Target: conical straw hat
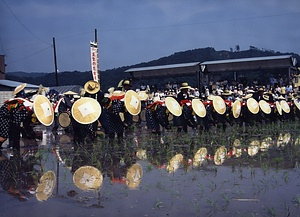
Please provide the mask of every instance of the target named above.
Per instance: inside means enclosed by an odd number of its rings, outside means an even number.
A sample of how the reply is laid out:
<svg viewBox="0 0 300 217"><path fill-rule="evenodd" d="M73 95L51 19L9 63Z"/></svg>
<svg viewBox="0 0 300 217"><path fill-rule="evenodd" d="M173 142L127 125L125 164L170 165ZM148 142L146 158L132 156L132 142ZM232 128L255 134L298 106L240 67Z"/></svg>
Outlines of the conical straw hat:
<svg viewBox="0 0 300 217"><path fill-rule="evenodd" d="M84 124L88 124L92 123L98 119L102 111L101 107L97 100L87 97L82 97L82 98L76 101L75 102L72 107L71 112L74 119L79 123Z"/></svg>
<svg viewBox="0 0 300 217"><path fill-rule="evenodd" d="M182 163L183 159L183 155L181 154L177 154L171 158L166 168L169 173L171 173L176 172L176 171L180 166Z"/></svg>
<svg viewBox="0 0 300 217"><path fill-rule="evenodd" d="M180 105L177 100L172 97L166 97L165 102L167 108L172 114L176 116L180 116L182 113L182 109Z"/></svg>
<svg viewBox="0 0 300 217"><path fill-rule="evenodd" d="M202 118L206 116L206 110L204 104L198 99L193 99L192 102L192 108L195 113L200 117Z"/></svg>
<svg viewBox="0 0 300 217"><path fill-rule="evenodd" d="M223 99L219 96L215 96L213 99L213 106L217 113L221 114L221 115L225 113L226 111L226 105Z"/></svg>
<svg viewBox="0 0 300 217"><path fill-rule="evenodd" d="M13 95L15 95L21 91L26 87L27 83L25 83L18 85L14 90Z"/></svg>
<svg viewBox="0 0 300 217"><path fill-rule="evenodd" d="M138 115L140 113L141 109L141 102L138 95L135 91L131 90L128 90L125 95L125 99L124 100L125 106L128 112L132 115Z"/></svg>
<svg viewBox="0 0 300 217"><path fill-rule="evenodd" d="M227 148L226 150L225 146L222 146L218 148L215 153L214 158L214 163L217 165L222 165L224 162L226 158L227 152Z"/></svg>
<svg viewBox="0 0 300 217"><path fill-rule="evenodd" d="M141 101L143 101L147 100L148 96L149 95L145 92L147 91L141 91L137 92L138 96Z"/></svg>
<svg viewBox="0 0 300 217"><path fill-rule="evenodd" d="M138 187L142 179L143 173L142 168L140 164L136 163L137 164L133 164L127 171L126 176L126 184L129 188L134 189Z"/></svg>
<svg viewBox="0 0 300 217"><path fill-rule="evenodd" d="M280 103L282 110L286 113L290 113L290 108L288 104L285 100L281 100Z"/></svg>
<svg viewBox="0 0 300 217"><path fill-rule="evenodd" d="M262 111L266 114L270 114L271 112L271 108L269 104L270 103L268 103L264 100L260 100L259 102L259 106Z"/></svg>
<svg viewBox="0 0 300 217"><path fill-rule="evenodd" d="M70 126L71 122L70 116L67 112L63 112L59 114L58 119L59 125L64 128L66 128Z"/></svg>
<svg viewBox="0 0 300 217"><path fill-rule="evenodd" d="M203 147L199 149L198 150L194 156L193 161L193 165L194 167L198 167L202 165L206 160L207 155L208 151L207 153L207 148Z"/></svg>
<svg viewBox="0 0 300 217"><path fill-rule="evenodd" d="M282 116L282 109L280 103L277 101L275 102L277 110L280 116L281 114Z"/></svg>
<svg viewBox="0 0 300 217"><path fill-rule="evenodd" d="M36 189L36 194L35 194L38 201L46 201L52 194L56 184L56 177L54 172L53 171L49 171L45 173L44 173L41 178L40 177L39 183Z"/></svg>
<svg viewBox="0 0 300 217"><path fill-rule="evenodd" d="M37 95L37 96L34 101L33 108L35 114L39 121L40 122L44 125L46 126L50 126L53 123L54 119L54 111L52 106L50 102L45 96L41 95Z"/></svg>
<svg viewBox="0 0 300 217"><path fill-rule="evenodd" d="M241 102L239 100L235 100L235 101L232 106L232 110L233 116L234 118L238 118L240 116L241 110Z"/></svg>
<svg viewBox="0 0 300 217"><path fill-rule="evenodd" d="M79 168L78 168L73 175L73 181L78 188L88 191L89 190L98 190L101 188L103 180L103 176L101 172L96 168L91 166L83 166Z"/></svg>
<svg viewBox="0 0 300 217"><path fill-rule="evenodd" d="M248 100L247 98L247 107L252 114L257 114L259 111L259 105L257 101L253 98L249 98Z"/></svg>

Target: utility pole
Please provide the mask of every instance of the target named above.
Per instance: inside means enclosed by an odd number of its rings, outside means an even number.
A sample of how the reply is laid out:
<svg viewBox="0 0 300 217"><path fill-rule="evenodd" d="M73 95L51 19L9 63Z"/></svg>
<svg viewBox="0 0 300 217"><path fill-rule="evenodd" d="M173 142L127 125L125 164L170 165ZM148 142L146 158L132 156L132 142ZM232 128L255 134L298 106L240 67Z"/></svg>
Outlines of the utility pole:
<svg viewBox="0 0 300 217"><path fill-rule="evenodd" d="M57 66L56 51L55 39L53 36L53 43L54 57L55 72L56 84L57 87L58 85L58 71Z"/></svg>

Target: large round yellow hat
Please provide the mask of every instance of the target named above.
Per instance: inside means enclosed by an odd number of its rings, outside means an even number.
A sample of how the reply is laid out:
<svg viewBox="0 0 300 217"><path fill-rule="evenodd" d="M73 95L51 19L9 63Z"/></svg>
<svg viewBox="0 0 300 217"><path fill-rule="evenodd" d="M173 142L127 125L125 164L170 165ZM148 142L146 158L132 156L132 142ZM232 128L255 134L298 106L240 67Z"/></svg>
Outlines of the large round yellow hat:
<svg viewBox="0 0 300 217"><path fill-rule="evenodd" d="M56 184L56 177L54 172L52 171L47 171L47 172L43 174L39 181L38 185L36 189L36 194L35 194L38 201L46 201L52 194Z"/></svg>
<svg viewBox="0 0 300 217"><path fill-rule="evenodd" d="M126 175L126 184L129 188L134 189L138 187L142 179L143 173L141 165L137 163L135 163L129 168L128 169Z"/></svg>
<svg viewBox="0 0 300 217"><path fill-rule="evenodd" d="M15 95L21 91L26 87L27 83L25 83L18 85L14 90L13 95Z"/></svg>
<svg viewBox="0 0 300 217"><path fill-rule="evenodd" d="M90 80L86 82L84 86L84 90L89 93L92 94L96 94L100 89L100 85L97 81L91 80Z"/></svg>
<svg viewBox="0 0 300 217"><path fill-rule="evenodd" d="M288 104L285 100L281 100L280 103L282 110L286 113L290 113L290 108Z"/></svg>
<svg viewBox="0 0 300 217"><path fill-rule="evenodd" d="M147 91L141 91L137 92L138 96L141 101L143 101L147 100L148 96L149 95L145 92Z"/></svg>
<svg viewBox="0 0 300 217"><path fill-rule="evenodd" d="M198 150L194 156L193 161L193 165L194 167L198 167L202 165L203 165L206 160L207 155L208 151L207 153L207 148L203 147L199 149Z"/></svg>
<svg viewBox="0 0 300 217"><path fill-rule="evenodd" d="M202 118L206 116L206 110L204 104L198 99L193 99L192 102L192 108L195 113L200 117Z"/></svg>
<svg viewBox="0 0 300 217"><path fill-rule="evenodd" d="M222 146L218 148L215 153L214 158L214 163L217 165L222 165L224 162L226 158L227 152L227 148L226 150L225 146Z"/></svg>
<svg viewBox="0 0 300 217"><path fill-rule="evenodd" d="M34 100L33 109L36 116L40 123L41 123L46 126L50 126L53 123L54 119L54 111L52 106L50 102L45 96L41 95L37 95Z"/></svg>
<svg viewBox="0 0 300 217"><path fill-rule="evenodd" d="M166 97L165 102L167 108L172 114L176 116L180 116L182 113L182 109L180 105L177 100L172 97Z"/></svg>
<svg viewBox="0 0 300 217"><path fill-rule="evenodd" d="M249 98L248 100L247 98L247 107L252 114L257 114L259 111L259 105L257 101L253 98Z"/></svg>
<svg viewBox="0 0 300 217"><path fill-rule="evenodd" d="M98 119L102 111L101 107L97 100L87 97L83 97L76 101L75 101L72 107L71 112L74 119L79 123L84 124L88 124L92 123Z"/></svg>
<svg viewBox="0 0 300 217"><path fill-rule="evenodd" d="M233 116L234 118L238 118L240 116L241 110L241 104L240 100L235 100L235 101L232 106L232 110Z"/></svg>
<svg viewBox="0 0 300 217"><path fill-rule="evenodd" d="M264 100L260 100L259 102L259 106L262 111L266 114L270 114L271 112L271 108L269 104L270 103L268 103Z"/></svg>
<svg viewBox="0 0 300 217"><path fill-rule="evenodd" d="M221 115L225 113L226 111L226 105L224 100L219 96L215 96L213 99L213 106L217 113L221 114Z"/></svg>
<svg viewBox="0 0 300 217"><path fill-rule="evenodd" d="M277 100L275 103L277 111L278 111L279 115L282 115L282 108L279 102Z"/></svg>
<svg viewBox="0 0 300 217"><path fill-rule="evenodd" d="M132 115L138 115L140 113L141 109L141 102L138 95L135 91L131 90L128 90L125 94L125 96L124 100L125 106L128 112Z"/></svg>
<svg viewBox="0 0 300 217"><path fill-rule="evenodd" d="M169 173L173 173L177 171L178 167L179 168L183 161L183 155L181 154L177 154L171 158L166 168Z"/></svg>
<svg viewBox="0 0 300 217"><path fill-rule="evenodd" d="M73 175L73 181L77 187L81 189L86 191L91 190L98 190L101 188L103 181L103 176L101 172L96 168L92 166L82 166L75 171Z"/></svg>
<svg viewBox="0 0 300 217"><path fill-rule="evenodd" d="M65 128L69 127L71 123L71 119L69 114L67 112L63 112L59 114L58 119L59 125L64 128Z"/></svg>

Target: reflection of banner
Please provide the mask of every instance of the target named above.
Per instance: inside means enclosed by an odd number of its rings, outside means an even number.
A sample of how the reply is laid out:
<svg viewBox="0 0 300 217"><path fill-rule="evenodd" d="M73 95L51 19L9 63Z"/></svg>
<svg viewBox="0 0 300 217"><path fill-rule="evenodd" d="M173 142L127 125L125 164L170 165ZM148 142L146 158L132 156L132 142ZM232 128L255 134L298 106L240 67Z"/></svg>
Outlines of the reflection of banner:
<svg viewBox="0 0 300 217"><path fill-rule="evenodd" d="M91 60L92 72L93 80L99 82L98 69L98 44L95 42L90 42L91 52Z"/></svg>

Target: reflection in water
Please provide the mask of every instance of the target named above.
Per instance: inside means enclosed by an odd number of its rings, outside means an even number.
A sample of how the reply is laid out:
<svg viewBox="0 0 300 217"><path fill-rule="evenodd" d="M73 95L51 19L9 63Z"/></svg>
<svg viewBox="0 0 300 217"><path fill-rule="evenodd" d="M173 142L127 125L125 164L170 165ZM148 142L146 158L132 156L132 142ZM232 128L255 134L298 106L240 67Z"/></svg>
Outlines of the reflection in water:
<svg viewBox="0 0 300 217"><path fill-rule="evenodd" d="M47 172L43 174L39 181L38 185L36 189L36 196L37 200L42 201L46 201L52 194L56 184L56 177L54 172L52 171L47 171Z"/></svg>
<svg viewBox="0 0 300 217"><path fill-rule="evenodd" d="M205 211L208 205L204 201L210 201L213 205L215 199L218 206L224 202L231 203L226 209L233 209L244 205L235 203L240 199L248 202L252 199L259 203L265 202L260 198L260 191L277 187L282 180L287 182L292 179L290 173L281 175L276 174L271 178L257 175L260 167L269 168L273 173L273 168L293 168L299 166L300 136L297 130L288 132L284 129L275 129L273 133L249 134L240 135L232 134L201 135L192 137L188 135L174 139L172 135L141 137L145 135L136 134L132 137L127 137L125 146L108 143L105 139L92 143L74 146L70 137L66 134L57 134L50 145L37 146L35 151L25 149L22 153L22 158L17 160L9 155L9 149L2 150L3 154L0 161L1 173L0 177L2 189L8 192L21 192L20 198L30 189L39 201L55 201L63 195L65 199L87 204L92 208L96 202L97 207L112 209L119 206L111 204L118 198L127 197L128 201L142 201L132 197L142 197L149 192L147 199L155 197L155 201L146 201L142 202L154 204L158 197L166 204L166 196L162 197L163 192L171 194L172 203L178 204L177 198L187 201L195 206L200 203ZM253 192L244 195L250 185ZM145 215L156 216L157 213L145 213ZM24 184L24 174L27 179L27 188ZM189 192L184 192L186 186L190 187ZM58 189L57 194L53 193L54 188ZM194 199L186 199L188 194ZM141 211L144 204L139 204ZM190 167L190 159L192 159L192 167ZM214 199L210 197L210 193L214 195ZM164 143L160 142L163 136ZM223 186L231 191L224 190ZM219 200L221 193L223 199ZM189 183L183 185L184 181ZM227 171L223 175L222 171ZM167 184L171 180L171 185ZM229 183L234 183L231 187ZM134 203L131 207L135 207Z"/></svg>

